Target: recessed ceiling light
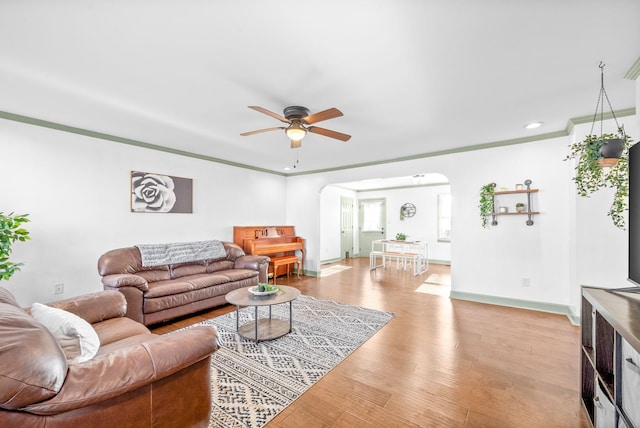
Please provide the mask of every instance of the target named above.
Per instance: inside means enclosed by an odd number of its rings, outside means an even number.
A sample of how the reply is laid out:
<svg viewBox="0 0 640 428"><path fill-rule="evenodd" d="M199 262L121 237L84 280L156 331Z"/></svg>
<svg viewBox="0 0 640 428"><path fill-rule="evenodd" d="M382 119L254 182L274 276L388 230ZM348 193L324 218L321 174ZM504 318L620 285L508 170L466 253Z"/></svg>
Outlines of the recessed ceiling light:
<svg viewBox="0 0 640 428"><path fill-rule="evenodd" d="M524 128L529 129L535 129L541 127L543 123L541 122L532 122L525 125L524 124Z"/></svg>
<svg viewBox="0 0 640 428"><path fill-rule="evenodd" d="M291 168L287 166L288 167L284 167L285 172L286 171L289 171Z"/></svg>

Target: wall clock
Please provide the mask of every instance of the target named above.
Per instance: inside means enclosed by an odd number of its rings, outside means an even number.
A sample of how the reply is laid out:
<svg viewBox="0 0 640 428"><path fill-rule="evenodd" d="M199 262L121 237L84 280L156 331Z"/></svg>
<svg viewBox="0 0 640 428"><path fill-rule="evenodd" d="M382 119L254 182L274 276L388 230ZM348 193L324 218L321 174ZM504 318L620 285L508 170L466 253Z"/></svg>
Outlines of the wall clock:
<svg viewBox="0 0 640 428"><path fill-rule="evenodd" d="M405 217L409 218L414 216L416 212L416 206L411 203L406 203L401 206L400 211L400 216L401 220L405 218Z"/></svg>

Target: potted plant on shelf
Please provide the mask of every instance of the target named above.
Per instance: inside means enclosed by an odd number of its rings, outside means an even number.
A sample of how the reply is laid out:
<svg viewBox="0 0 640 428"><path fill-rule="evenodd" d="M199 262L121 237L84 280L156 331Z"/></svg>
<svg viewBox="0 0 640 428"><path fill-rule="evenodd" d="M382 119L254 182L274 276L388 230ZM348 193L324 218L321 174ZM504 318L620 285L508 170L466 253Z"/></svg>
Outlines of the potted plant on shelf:
<svg viewBox="0 0 640 428"><path fill-rule="evenodd" d="M28 214L18 215L11 213L7 215L0 211L0 279L9 280L14 273L19 270L23 263L14 263L8 260L12 252L12 246L15 241L23 242L30 239L28 231L23 227L23 223L29 222Z"/></svg>
<svg viewBox="0 0 640 428"><path fill-rule="evenodd" d="M577 192L580 196L587 197L592 193L602 188L608 187L615 188L614 198L607 215L611 217L615 226L621 229L625 228L624 212L628 210L628 150L634 140L621 129L619 134L587 135L583 140L570 145L570 152L565 161L576 157L575 174L573 180L576 184Z"/></svg>
<svg viewBox="0 0 640 428"><path fill-rule="evenodd" d="M405 241L407 236L403 233L400 232L395 234L397 235L395 236L396 240L401 241Z"/></svg>
<svg viewBox="0 0 640 428"><path fill-rule="evenodd" d="M515 208L516 208L516 212L521 213L525 211L525 204L523 203L516 203Z"/></svg>
<svg viewBox="0 0 640 428"><path fill-rule="evenodd" d="M482 227L486 228L488 223L488 216L494 215L494 191L496 184L494 183L490 183L481 187L480 194L480 199L479 204Z"/></svg>

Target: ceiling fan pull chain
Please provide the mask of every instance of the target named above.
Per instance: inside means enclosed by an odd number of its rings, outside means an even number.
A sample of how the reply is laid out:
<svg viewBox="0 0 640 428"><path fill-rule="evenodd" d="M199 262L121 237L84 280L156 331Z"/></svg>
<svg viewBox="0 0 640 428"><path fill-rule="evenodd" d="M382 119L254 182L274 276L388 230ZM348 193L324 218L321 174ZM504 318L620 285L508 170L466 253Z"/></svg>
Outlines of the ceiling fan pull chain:
<svg viewBox="0 0 640 428"><path fill-rule="evenodd" d="M299 148L295 150L295 161L293 165L294 170L297 166L299 162L298 156Z"/></svg>

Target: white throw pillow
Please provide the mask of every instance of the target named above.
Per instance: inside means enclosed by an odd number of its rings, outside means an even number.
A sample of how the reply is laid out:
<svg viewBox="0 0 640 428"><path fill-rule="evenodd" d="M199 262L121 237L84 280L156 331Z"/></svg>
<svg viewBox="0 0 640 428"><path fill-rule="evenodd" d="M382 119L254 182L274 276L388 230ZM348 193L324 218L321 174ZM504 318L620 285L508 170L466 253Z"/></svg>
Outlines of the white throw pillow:
<svg viewBox="0 0 640 428"><path fill-rule="evenodd" d="M89 360L95 356L100 346L99 337L91 325L83 319L70 312L38 303L33 303L31 309L31 315L48 329L61 347L70 363L80 363Z"/></svg>

